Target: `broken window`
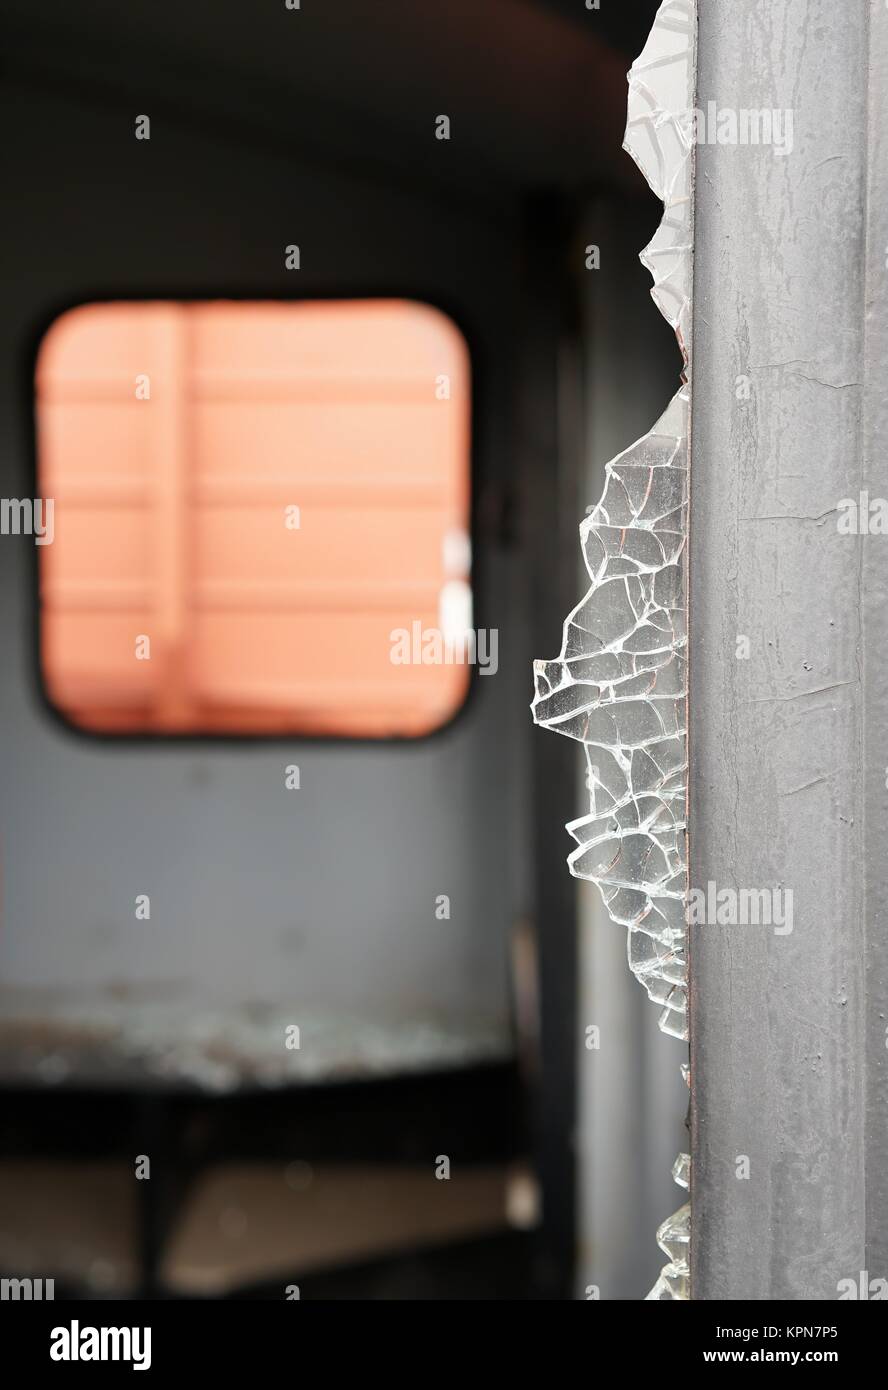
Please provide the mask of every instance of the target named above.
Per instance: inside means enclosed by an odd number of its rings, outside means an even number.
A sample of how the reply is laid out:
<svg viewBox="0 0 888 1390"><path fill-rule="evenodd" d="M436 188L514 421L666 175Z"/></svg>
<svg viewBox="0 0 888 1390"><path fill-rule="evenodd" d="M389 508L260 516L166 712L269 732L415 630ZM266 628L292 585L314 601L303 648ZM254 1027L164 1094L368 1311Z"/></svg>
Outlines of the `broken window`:
<svg viewBox="0 0 888 1390"><path fill-rule="evenodd" d="M561 653L556 660L535 662L535 722L582 742L586 760L590 811L566 827L578 844L568 860L573 875L597 882L611 918L628 930L629 966L660 1009L660 1028L679 1039L687 1039L687 652L687 572L693 217L692 188L695 90L696 16L694 0L663 0L646 46L629 73L628 118L624 145L664 204L664 219L640 258L653 277L652 297L676 332L684 363L681 387L650 432L606 465L604 492L579 527L582 551L590 582L589 591L565 621ZM662 1225L657 1239L670 1260L649 1298L687 1298L688 1207ZM687 1187L687 1155L680 1156L674 1171L678 1182Z"/></svg>

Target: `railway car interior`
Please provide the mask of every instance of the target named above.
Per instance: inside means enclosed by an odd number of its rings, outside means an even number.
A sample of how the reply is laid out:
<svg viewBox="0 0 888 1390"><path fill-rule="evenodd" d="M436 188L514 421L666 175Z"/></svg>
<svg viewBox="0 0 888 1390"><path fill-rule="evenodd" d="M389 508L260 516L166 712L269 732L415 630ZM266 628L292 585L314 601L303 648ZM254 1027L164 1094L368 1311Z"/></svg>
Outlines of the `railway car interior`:
<svg viewBox="0 0 888 1390"><path fill-rule="evenodd" d="M604 1276L614 1297L642 1293L661 1263L650 1233L674 1205L668 1175L687 1098L624 965L625 943L565 867L581 786L577 747L533 728L531 662L557 652L563 618L583 593L577 523L598 493L604 460L647 430L675 388L681 363L638 259L661 210L621 145L628 67L645 40L657 2L583 4L583 0L301 1L8 3L2 125L13 182L28 192L4 217L0 716L4 751L0 815L0 1274L54 1279L57 1298L567 1299ZM645 1106L672 1118L675 1133L640 1139ZM587 1029L606 1020L614 1043L590 1052Z"/></svg>

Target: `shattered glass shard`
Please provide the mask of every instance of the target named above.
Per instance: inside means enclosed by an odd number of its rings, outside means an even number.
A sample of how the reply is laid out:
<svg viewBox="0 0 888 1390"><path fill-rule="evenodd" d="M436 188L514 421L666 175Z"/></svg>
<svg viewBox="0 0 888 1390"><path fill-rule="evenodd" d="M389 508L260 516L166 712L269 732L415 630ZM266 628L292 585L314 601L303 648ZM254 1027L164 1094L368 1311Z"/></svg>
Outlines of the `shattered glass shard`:
<svg viewBox="0 0 888 1390"><path fill-rule="evenodd" d="M672 1176L676 1184L686 1189L689 1189L690 1177L690 1155L686 1153L681 1153L677 1158L672 1170Z"/></svg>
<svg viewBox="0 0 888 1390"><path fill-rule="evenodd" d="M686 1203L662 1224L657 1231L657 1243L668 1258L668 1263L664 1266L656 1283L644 1301L685 1300L689 1299L689 1283L690 1203ZM690 1156L683 1152L677 1158L672 1171L673 1177L677 1184L687 1189L690 1181Z"/></svg>
<svg viewBox="0 0 888 1390"><path fill-rule="evenodd" d="M582 522L579 538L591 588L565 622L561 655L554 661L535 662L535 722L583 742L588 766L589 813L567 825L578 846L568 858L572 874L597 882L612 919L627 927L630 967L661 1009L660 1027L671 1035L686 1039L686 808L687 778L686 547L688 524L692 244L692 202L695 0L663 0L648 42L629 73L628 120L624 145L664 203L664 219L641 258L654 277L653 298L676 331L684 360L684 383L651 432L606 465L604 494Z"/></svg>
<svg viewBox="0 0 888 1390"><path fill-rule="evenodd" d="M690 1236L690 1204L686 1203L660 1226L657 1233L657 1242L661 1249L668 1257L668 1263L664 1266L658 1280L644 1301L685 1300L689 1299L689 1270L688 1255Z"/></svg>
<svg viewBox="0 0 888 1390"><path fill-rule="evenodd" d="M651 431L606 465L604 492L580 526L581 548L591 587L565 621L559 658L535 663L534 720L584 744L590 811L566 827L578 845L567 860L574 875L597 883L611 918L628 929L629 966L660 1009L660 1028L679 1039L687 1039L687 570L693 245L693 120L696 74L696 0L662 0L646 45L629 72L628 117L624 145L664 204L662 223L640 258L653 277L652 297L676 333L683 360L682 385ZM689 1205L661 1226L657 1240L670 1259L649 1299L688 1298ZM687 1187L685 1154L673 1170L677 1182Z"/></svg>

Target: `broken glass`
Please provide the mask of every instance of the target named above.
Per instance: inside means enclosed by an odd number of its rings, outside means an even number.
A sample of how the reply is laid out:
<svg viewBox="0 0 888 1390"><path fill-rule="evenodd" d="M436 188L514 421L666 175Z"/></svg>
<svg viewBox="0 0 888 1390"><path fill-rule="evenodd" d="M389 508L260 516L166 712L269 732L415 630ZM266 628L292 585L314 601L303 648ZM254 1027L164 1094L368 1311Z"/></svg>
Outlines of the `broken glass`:
<svg viewBox="0 0 888 1390"><path fill-rule="evenodd" d="M657 1232L657 1242L660 1248L668 1257L668 1263L664 1266L658 1279L645 1301L689 1300L689 1253L690 1231L690 1203L685 1203L677 1212L662 1223ZM684 1160L689 1160L687 1155L680 1155L676 1167Z"/></svg>
<svg viewBox="0 0 888 1390"><path fill-rule="evenodd" d="M650 432L606 465L604 492L580 525L580 541L591 587L564 623L562 650L556 660L535 662L534 719L538 724L582 742L587 765L589 811L566 826L577 845L567 860L573 874L597 883L612 920L627 928L629 966L660 1009L659 1027L676 1038L687 1039L687 572L693 216L692 198L696 38L696 0L662 0L646 45L629 72L628 117L624 145L665 207L661 224L640 258L653 277L652 297L676 333L683 360L682 385ZM657 1239L670 1260L650 1298L687 1298L688 1206L662 1225Z"/></svg>

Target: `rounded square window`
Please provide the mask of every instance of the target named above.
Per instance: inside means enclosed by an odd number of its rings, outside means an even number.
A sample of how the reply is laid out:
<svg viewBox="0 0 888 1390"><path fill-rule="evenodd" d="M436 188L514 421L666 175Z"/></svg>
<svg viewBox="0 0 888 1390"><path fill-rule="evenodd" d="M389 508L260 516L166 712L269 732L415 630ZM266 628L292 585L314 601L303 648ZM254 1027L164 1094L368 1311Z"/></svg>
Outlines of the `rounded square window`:
<svg viewBox="0 0 888 1390"><path fill-rule="evenodd" d="M467 696L472 619L470 579L470 366L465 340L445 314L414 301L118 303L81 305L57 318L41 344L36 374L38 490L48 524L39 543L40 659L47 696L71 724L94 732L144 733L337 735L354 737L421 736L448 722Z"/></svg>

